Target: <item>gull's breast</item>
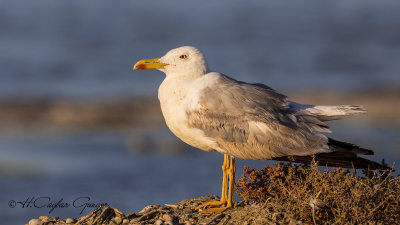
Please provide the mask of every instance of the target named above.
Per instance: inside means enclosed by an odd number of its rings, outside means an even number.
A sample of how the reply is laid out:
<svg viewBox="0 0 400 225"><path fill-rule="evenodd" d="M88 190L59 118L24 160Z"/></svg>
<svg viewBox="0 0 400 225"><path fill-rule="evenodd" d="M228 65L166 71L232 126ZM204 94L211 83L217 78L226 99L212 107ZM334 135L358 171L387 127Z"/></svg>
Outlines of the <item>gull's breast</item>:
<svg viewBox="0 0 400 225"><path fill-rule="evenodd" d="M188 112L196 101L195 91L191 82L168 79L165 79L160 86L158 96L165 121L172 133L186 143L194 147L207 151L217 150L217 144L212 138L206 137L202 130L188 126L187 110Z"/></svg>

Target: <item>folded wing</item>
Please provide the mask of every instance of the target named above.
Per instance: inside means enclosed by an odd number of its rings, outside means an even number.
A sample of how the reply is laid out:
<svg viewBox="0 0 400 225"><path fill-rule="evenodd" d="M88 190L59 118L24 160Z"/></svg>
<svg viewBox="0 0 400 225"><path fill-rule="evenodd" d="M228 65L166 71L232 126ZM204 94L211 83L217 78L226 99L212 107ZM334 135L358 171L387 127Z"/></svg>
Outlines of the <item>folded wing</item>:
<svg viewBox="0 0 400 225"><path fill-rule="evenodd" d="M320 132L329 132L329 127L316 117L312 115L298 114L288 106L289 104L286 97L267 86L260 84L250 84L237 81L223 75L219 75L218 81L200 91L198 103L201 106L194 109L188 109L186 113L189 121L189 126L201 129L208 137L213 138L220 148L230 155L245 159L269 159L282 156L295 155L309 155L319 153L332 151L328 145L328 138Z"/></svg>

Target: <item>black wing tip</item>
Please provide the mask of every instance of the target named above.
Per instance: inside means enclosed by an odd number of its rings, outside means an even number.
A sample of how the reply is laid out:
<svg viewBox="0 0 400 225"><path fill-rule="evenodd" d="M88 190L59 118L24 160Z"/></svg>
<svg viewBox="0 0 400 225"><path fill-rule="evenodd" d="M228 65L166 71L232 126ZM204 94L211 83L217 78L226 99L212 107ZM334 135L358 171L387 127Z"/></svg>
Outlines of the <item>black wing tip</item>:
<svg viewBox="0 0 400 225"><path fill-rule="evenodd" d="M310 164L314 159L318 164L320 166L335 167L350 168L357 169L380 170L387 170L394 171L394 169L388 166L383 159L382 163L378 163L364 158L358 157L353 157L349 158L349 157L339 152L333 152L329 153L320 153L313 156L285 156L281 157L273 158L273 160L281 161L285 161L295 163L299 163Z"/></svg>
<svg viewBox="0 0 400 225"><path fill-rule="evenodd" d="M369 149L361 148L361 147L354 144L349 143L341 141L336 140L331 138L328 138L328 146L332 148L335 151L348 151L355 154L368 155L374 155L374 151Z"/></svg>
<svg viewBox="0 0 400 225"><path fill-rule="evenodd" d="M286 156L274 158L273 160L310 164L314 158L320 166L336 167L349 168L359 169L380 170L393 170L393 168L388 167L386 163L383 160L382 163L375 162L358 156L359 155L373 155L374 153L372 150L366 149L353 144L335 140L331 138L328 139L328 144L332 151L333 152L315 154L314 156L310 155L304 156Z"/></svg>
<svg viewBox="0 0 400 225"><path fill-rule="evenodd" d="M375 154L373 150L362 148L358 148L363 152L359 154L368 155L374 155Z"/></svg>

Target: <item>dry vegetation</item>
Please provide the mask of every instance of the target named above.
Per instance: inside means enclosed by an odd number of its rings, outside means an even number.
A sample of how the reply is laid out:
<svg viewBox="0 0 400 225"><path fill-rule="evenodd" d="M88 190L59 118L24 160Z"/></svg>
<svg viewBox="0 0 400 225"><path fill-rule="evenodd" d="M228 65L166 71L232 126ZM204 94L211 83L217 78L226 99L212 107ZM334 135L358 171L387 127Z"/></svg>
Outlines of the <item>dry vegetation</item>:
<svg viewBox="0 0 400 225"><path fill-rule="evenodd" d="M64 219L43 216L32 220L28 224L45 224L64 225L71 224L86 225L90 224L125 225L163 224L174 225L181 225L204 224L210 225L245 224L265 225L272 224L400 224L400 176L394 177L388 172L384 173L376 173L365 171L364 175L358 176L353 172L339 168L332 170L320 171L315 162L310 166L303 166L287 164L278 164L271 167L267 165L262 169L258 170L246 168L237 186L237 191L245 200L237 203L231 208L219 214L204 214L194 209L198 204L218 199L216 196L206 196L193 199L186 199L176 204L162 206L158 205L146 206L141 212L125 214L112 207L100 207L82 218Z"/></svg>
<svg viewBox="0 0 400 225"><path fill-rule="evenodd" d="M293 223L293 221L300 221L304 223L315 224L400 224L400 176L394 177L388 172L379 172L363 171L363 176L357 176L355 172L339 168L331 170L320 171L315 161L311 166L303 166L287 164L277 164L270 168L267 164L264 169L257 170L246 167L237 185L237 191L246 201L258 204L262 203L271 212L278 213L280 223Z"/></svg>

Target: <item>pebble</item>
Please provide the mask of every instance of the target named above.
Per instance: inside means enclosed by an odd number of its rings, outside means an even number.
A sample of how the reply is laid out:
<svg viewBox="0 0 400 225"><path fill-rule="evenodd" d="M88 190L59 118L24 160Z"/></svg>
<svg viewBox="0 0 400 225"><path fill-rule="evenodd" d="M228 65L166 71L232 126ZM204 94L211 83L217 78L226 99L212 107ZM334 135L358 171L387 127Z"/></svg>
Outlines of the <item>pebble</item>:
<svg viewBox="0 0 400 225"><path fill-rule="evenodd" d="M142 225L140 223L134 222L132 221L128 224L131 225Z"/></svg>
<svg viewBox="0 0 400 225"><path fill-rule="evenodd" d="M39 220L43 222L48 222L49 221L47 216L41 216L40 215Z"/></svg>
<svg viewBox="0 0 400 225"><path fill-rule="evenodd" d="M68 224L71 224L75 221L73 219L69 218L68 218L64 221Z"/></svg>
<svg viewBox="0 0 400 225"><path fill-rule="evenodd" d="M29 225L40 225L41 223L42 222L38 219L31 219L28 224Z"/></svg>
<svg viewBox="0 0 400 225"><path fill-rule="evenodd" d="M152 207L152 205L149 205L145 207L140 211L139 212L139 213L143 213L150 210Z"/></svg>
<svg viewBox="0 0 400 225"><path fill-rule="evenodd" d="M127 219L123 219L122 224L122 225L126 225L129 224L129 220Z"/></svg>
<svg viewBox="0 0 400 225"><path fill-rule="evenodd" d="M192 218L190 214L185 214L185 216L184 214L182 219L185 221L187 221Z"/></svg>
<svg viewBox="0 0 400 225"><path fill-rule="evenodd" d="M183 212L186 214L191 214L195 211L191 208L186 208L182 210L184 211Z"/></svg>
<svg viewBox="0 0 400 225"><path fill-rule="evenodd" d="M112 222L115 224L120 224L122 222L122 218L120 217L116 217L112 219Z"/></svg>
<svg viewBox="0 0 400 225"><path fill-rule="evenodd" d="M138 213L144 213L150 210L154 209L158 209L163 208L162 206L158 205L149 205L145 207Z"/></svg>
<svg viewBox="0 0 400 225"><path fill-rule="evenodd" d="M163 220L167 222L172 222L173 221L173 217L172 216L168 214L164 214L162 217Z"/></svg>
<svg viewBox="0 0 400 225"><path fill-rule="evenodd" d="M159 225L163 224L163 221L161 220L156 220L154 224L155 225Z"/></svg>
<svg viewBox="0 0 400 225"><path fill-rule="evenodd" d="M174 204L166 204L164 205L171 208L176 208L174 209L178 208L178 205Z"/></svg>

